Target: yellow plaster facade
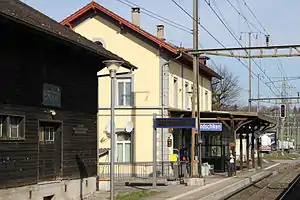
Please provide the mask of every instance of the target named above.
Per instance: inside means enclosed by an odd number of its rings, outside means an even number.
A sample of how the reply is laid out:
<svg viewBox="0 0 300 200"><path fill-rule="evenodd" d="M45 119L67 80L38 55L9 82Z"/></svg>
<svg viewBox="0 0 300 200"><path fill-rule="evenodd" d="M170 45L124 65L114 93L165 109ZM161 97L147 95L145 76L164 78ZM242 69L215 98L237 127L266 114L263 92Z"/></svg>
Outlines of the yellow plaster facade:
<svg viewBox="0 0 300 200"><path fill-rule="evenodd" d="M161 87L160 82L162 62L159 50L128 31L125 33L121 33L120 27L98 16L87 19L74 27L74 31L93 41L101 41L104 47L108 50L118 55L139 68L131 75L133 100L131 106L117 106L115 113L115 125L117 129L124 129L130 120L133 124L134 130L131 140L131 157L129 162L152 162L153 154L153 128L152 115L155 113L161 116ZM191 69L177 61L171 61L169 64L169 94L168 101L169 107L187 110L191 110L191 94L186 95L186 93L191 91L193 77ZM100 148L110 148L110 137L105 131L107 126L110 121L110 110L111 86L109 77L99 77L98 82L98 88L99 92L98 101L98 135ZM200 76L201 110L211 111L211 94L210 79L206 77ZM108 74L108 70L104 69L97 74L99 75ZM105 162L109 161L109 157L102 157L100 162ZM178 83L176 87L174 83L174 77ZM162 144L158 143L158 149L160 149ZM124 68L117 72L127 71ZM169 148L170 152L173 150Z"/></svg>

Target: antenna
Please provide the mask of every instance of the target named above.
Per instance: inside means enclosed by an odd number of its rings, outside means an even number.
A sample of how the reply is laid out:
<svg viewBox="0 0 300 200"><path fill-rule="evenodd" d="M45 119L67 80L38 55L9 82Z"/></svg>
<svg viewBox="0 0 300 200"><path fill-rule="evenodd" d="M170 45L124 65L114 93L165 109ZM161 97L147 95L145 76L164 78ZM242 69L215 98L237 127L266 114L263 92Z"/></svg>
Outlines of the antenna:
<svg viewBox="0 0 300 200"><path fill-rule="evenodd" d="M132 121L130 121L126 124L125 131L129 133L132 132L133 128L133 124Z"/></svg>

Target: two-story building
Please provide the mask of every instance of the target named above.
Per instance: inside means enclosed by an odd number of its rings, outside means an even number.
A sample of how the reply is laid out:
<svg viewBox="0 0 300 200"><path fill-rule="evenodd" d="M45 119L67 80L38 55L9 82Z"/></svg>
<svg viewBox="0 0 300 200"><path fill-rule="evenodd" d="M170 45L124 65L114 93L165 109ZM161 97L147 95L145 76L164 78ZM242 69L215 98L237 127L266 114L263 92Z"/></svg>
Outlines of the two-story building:
<svg viewBox="0 0 300 200"><path fill-rule="evenodd" d="M61 24L67 26L82 35L107 49L123 57L139 69L132 74L117 77L117 93L115 126L117 130L117 140L115 145L117 150L116 161L122 165L134 166L141 165L145 167L145 173L147 173L146 166L152 166L153 154L153 115L154 113L161 117L171 117L169 111L174 110L179 110L191 112L191 94L193 86L192 57L191 55L166 42L164 38L164 25L157 25L157 37L147 32L140 27L140 8L132 8L132 22L128 21L93 1L62 21ZM98 136L101 149L101 152L110 148L110 137L109 133L110 115L110 95L101 95L110 93L110 79L107 77L101 77L101 74L108 74L107 70L102 70L98 81L99 93L101 96L98 103ZM211 80L213 77L220 78L220 76L206 65L207 57L203 57L199 60L200 64L200 107L201 111L211 111ZM167 140L175 138L170 130L165 129L163 130L158 130L157 141L157 158L160 163L166 162L169 163L170 156L173 152L173 147L167 147ZM128 174L139 173L137 169L133 169L129 167ZM109 162L109 156L105 156L100 159L101 162ZM187 130L186 137L188 142L189 135L191 130ZM175 140L172 144L176 144Z"/></svg>

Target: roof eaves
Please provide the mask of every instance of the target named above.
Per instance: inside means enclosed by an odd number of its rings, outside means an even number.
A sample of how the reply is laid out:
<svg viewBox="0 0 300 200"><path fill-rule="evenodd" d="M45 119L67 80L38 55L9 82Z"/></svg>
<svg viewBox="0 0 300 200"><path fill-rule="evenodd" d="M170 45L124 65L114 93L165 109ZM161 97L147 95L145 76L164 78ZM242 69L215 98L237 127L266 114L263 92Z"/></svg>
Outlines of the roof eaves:
<svg viewBox="0 0 300 200"><path fill-rule="evenodd" d="M87 12L91 9L96 9L100 11L114 19L120 23L124 25L138 33L149 39L157 44L161 47L162 47L175 54L177 54L179 50L175 47L165 42L151 34L137 26L128 21L116 14L102 6L95 2L92 2L87 5L60 22L61 24L66 25L81 16Z"/></svg>
<svg viewBox="0 0 300 200"><path fill-rule="evenodd" d="M37 25L27 22L27 21L17 17L17 15L11 15L5 12L0 12L0 16L1 16L9 20L11 20L17 23L19 23L32 28L38 31L44 32L47 34L57 38L61 39L65 41L84 48L99 55L103 57L107 57L109 59L117 59L123 61L124 61L124 65L128 68L132 69L137 69L136 67L127 61L120 57L107 50L102 51L92 48L89 47L80 43L79 41L75 41L70 39L69 38L59 34L54 31L49 30L46 28L41 27ZM81 36L81 39L87 39ZM74 32L74 34L78 34L76 33Z"/></svg>

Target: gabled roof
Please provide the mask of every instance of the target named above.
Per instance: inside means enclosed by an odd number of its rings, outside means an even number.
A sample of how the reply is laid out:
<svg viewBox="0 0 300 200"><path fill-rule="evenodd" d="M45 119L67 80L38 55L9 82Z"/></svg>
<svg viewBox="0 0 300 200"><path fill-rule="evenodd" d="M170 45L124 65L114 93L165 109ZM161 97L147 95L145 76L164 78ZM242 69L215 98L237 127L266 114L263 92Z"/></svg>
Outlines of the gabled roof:
<svg viewBox="0 0 300 200"><path fill-rule="evenodd" d="M178 55L181 51L184 56L182 57L183 61L188 62L191 66L192 62L192 55L168 43L162 40L146 31L130 22L102 6L97 3L93 1L92 2L88 4L71 15L59 23L68 26L73 29L73 23L84 15L91 11L98 12L100 12L115 20L119 23L121 27L126 27L141 35L142 36L156 44L161 48L166 50L173 54ZM201 62L200 63L200 68L202 72L211 77L221 78L222 77L213 70L206 66Z"/></svg>
<svg viewBox="0 0 300 200"><path fill-rule="evenodd" d="M0 0L0 17L3 17L9 20L13 20L15 22L20 23L27 26L55 37L78 46L86 49L89 51L94 53L102 59L112 59L117 60L124 61L124 67L131 68L137 68L131 64L120 57L114 54L102 47L102 46L98 45L70 29L64 26L47 16L36 10L24 3L18 0Z"/></svg>

